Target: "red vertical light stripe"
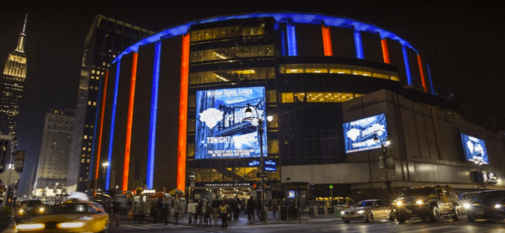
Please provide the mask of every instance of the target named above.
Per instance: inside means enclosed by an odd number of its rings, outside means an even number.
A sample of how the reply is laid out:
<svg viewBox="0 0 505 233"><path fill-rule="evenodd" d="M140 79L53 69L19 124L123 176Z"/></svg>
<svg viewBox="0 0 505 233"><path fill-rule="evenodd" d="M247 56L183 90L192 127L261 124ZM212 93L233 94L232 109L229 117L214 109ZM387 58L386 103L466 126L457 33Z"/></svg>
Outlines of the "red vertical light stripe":
<svg viewBox="0 0 505 233"><path fill-rule="evenodd" d="M127 128L126 133L125 154L124 161L123 178L122 191L127 191L128 185L130 158L131 141L132 127L133 115L134 107L135 91L136 79L137 67L138 53L134 53L133 56L132 70L130 88L130 94L128 111Z"/></svg>
<svg viewBox="0 0 505 233"><path fill-rule="evenodd" d="M181 72L180 95L179 124L178 157L177 182L177 188L183 191L185 190L186 167L186 163L187 123L187 117L188 87L189 65L190 39L190 35L188 34L182 37L182 51Z"/></svg>
<svg viewBox="0 0 505 233"><path fill-rule="evenodd" d="M103 126L105 109L106 95L108 79L109 74L109 70L107 70L105 74L104 86L103 91L103 98L101 106L101 116L99 132L98 145L97 155L96 162L96 172L95 179L98 179L99 175L100 164L101 146L102 146Z"/></svg>
<svg viewBox="0 0 505 233"><path fill-rule="evenodd" d="M417 59L418 57L418 62L420 71L421 79L422 79L422 83L425 93L427 93L427 89L425 81L424 71L423 68L420 54L418 54Z"/></svg>
<svg viewBox="0 0 505 233"><path fill-rule="evenodd" d="M381 41L383 53L384 62L388 64L390 64L390 61L388 48L387 41L386 39L382 39Z"/></svg>
<svg viewBox="0 0 505 233"><path fill-rule="evenodd" d="M333 56L332 47L330 30L329 28L322 25L322 32L323 38L324 52L325 56Z"/></svg>

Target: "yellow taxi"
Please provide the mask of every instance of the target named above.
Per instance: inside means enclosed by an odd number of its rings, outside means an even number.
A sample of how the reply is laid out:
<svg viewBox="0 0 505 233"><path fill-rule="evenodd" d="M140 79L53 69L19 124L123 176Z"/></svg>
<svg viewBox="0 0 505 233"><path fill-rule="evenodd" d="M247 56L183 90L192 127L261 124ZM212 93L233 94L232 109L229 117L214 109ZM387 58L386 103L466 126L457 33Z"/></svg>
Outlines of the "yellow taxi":
<svg viewBox="0 0 505 233"><path fill-rule="evenodd" d="M69 201L64 203L45 207L44 213L36 217L24 220L20 222L16 225L16 231L19 232L82 232L107 232L109 224L109 216L101 206L100 204L88 201Z"/></svg>

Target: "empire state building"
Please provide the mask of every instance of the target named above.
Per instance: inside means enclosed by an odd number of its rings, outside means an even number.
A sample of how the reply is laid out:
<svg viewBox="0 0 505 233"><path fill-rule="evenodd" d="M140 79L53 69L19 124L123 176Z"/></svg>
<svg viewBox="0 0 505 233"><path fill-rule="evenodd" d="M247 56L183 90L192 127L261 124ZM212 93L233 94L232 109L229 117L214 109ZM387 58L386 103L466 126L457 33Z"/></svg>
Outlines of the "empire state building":
<svg viewBox="0 0 505 233"><path fill-rule="evenodd" d="M25 32L27 19L26 15L22 32L19 37L18 44L15 50L9 54L2 77L0 83L0 134L16 136L17 117L19 113L19 103L22 96L27 70L27 57L24 50L25 40L26 35Z"/></svg>

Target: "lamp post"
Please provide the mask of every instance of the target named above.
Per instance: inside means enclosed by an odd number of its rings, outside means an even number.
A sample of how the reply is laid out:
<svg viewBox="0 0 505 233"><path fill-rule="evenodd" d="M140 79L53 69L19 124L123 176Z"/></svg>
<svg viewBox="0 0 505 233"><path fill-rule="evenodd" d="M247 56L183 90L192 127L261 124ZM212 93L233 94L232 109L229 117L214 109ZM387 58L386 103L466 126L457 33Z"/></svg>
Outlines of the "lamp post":
<svg viewBox="0 0 505 233"><path fill-rule="evenodd" d="M387 156L386 158L386 154L391 148L389 147L391 143L388 141L382 142L379 137L375 134L374 141L377 143L381 143L382 155L379 159L379 169L385 169L385 173L386 181L385 183L388 189L388 194L391 195L391 184L388 177L388 170L390 169L394 169L394 161L390 161L392 160L392 156ZM385 165L383 168L383 163L385 163ZM383 162L383 159L385 159L385 162Z"/></svg>
<svg viewBox="0 0 505 233"><path fill-rule="evenodd" d="M107 162L105 162L102 164L103 168L103 177L102 190L102 194L103 194L105 190L105 186L106 172L107 168L109 165L109 163Z"/></svg>
<svg viewBox="0 0 505 233"><path fill-rule="evenodd" d="M263 174L264 170L263 144L263 136L264 130L262 126L263 126L263 119L259 114L255 107L256 117L253 114L250 104L248 104L245 113L246 117L241 121L247 121L251 122L251 125L257 127L257 131L259 140L260 148L260 163L261 185L261 197L260 201L262 208L262 217L269 213L265 211L265 195L264 178ZM268 116L267 119L269 121L273 120L273 116ZM267 218L265 216L265 221Z"/></svg>
<svg viewBox="0 0 505 233"><path fill-rule="evenodd" d="M482 164L483 166L484 162L481 160L476 160L473 162L477 165L478 165L481 177L482 176L483 176ZM482 181L483 189L484 190L486 190L484 176Z"/></svg>

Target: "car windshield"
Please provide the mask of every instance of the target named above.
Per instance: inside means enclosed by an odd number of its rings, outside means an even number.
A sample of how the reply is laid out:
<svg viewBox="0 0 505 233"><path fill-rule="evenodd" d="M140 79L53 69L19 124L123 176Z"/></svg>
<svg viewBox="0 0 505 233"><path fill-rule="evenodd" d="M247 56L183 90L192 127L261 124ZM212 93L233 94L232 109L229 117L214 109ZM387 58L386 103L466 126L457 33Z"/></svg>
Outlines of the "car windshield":
<svg viewBox="0 0 505 233"><path fill-rule="evenodd" d="M373 206L373 201L360 201L358 202L351 206L354 207L366 207Z"/></svg>
<svg viewBox="0 0 505 233"><path fill-rule="evenodd" d="M87 209L92 207L88 207L88 205L80 203L70 203L68 204L62 204L50 206L47 206L46 211L45 209L44 214L82 214L92 212Z"/></svg>
<svg viewBox="0 0 505 233"><path fill-rule="evenodd" d="M416 188L414 189L407 189L403 191L403 195L404 197L421 196L426 196L430 195L435 194L435 190L431 188Z"/></svg>

